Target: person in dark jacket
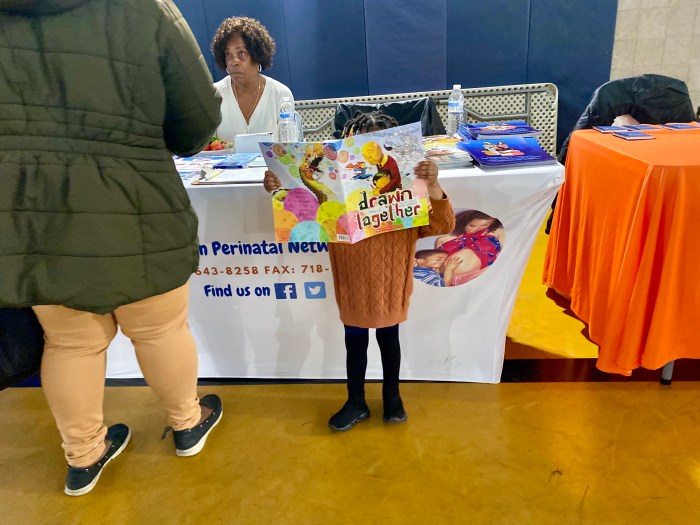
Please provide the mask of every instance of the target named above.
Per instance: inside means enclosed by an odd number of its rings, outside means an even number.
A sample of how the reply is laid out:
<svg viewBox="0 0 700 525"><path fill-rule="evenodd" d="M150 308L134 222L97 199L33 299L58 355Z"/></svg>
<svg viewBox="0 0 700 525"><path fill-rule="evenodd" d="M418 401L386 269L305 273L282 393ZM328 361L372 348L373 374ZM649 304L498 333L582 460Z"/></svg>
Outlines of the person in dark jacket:
<svg viewBox="0 0 700 525"><path fill-rule="evenodd" d="M558 161L565 165L569 142L574 131L593 128L595 126L647 124L662 124L672 122L691 122L695 117L687 85L681 80L657 74L645 74L634 77L612 80L598 87L595 91L590 102L563 143L558 156ZM545 233L549 235L557 201L555 196L552 206L552 210L546 222Z"/></svg>
<svg viewBox="0 0 700 525"><path fill-rule="evenodd" d="M125 448L131 433L124 424L105 427L102 410L106 349L119 328L132 340L143 375L160 400L175 435L176 454L183 456L197 454L223 413L218 396L197 397L197 354L187 323L188 294L186 284L198 262L197 219L173 162L171 154L190 155L203 149L220 122L220 100L191 31L171 0L0 0L0 249L0 307L33 307L46 333L41 375L44 391L58 427L69 466L65 490L68 495L82 495L93 489L105 465Z"/></svg>
<svg viewBox="0 0 700 525"><path fill-rule="evenodd" d="M639 76L613 80L606 83L596 89L590 102L563 143L558 158L560 164L565 164L569 140L573 131L592 128L595 126L614 125L616 118L625 117L618 125L649 124L662 124L672 122L691 122L695 117L687 85L681 80L657 74L645 74Z"/></svg>

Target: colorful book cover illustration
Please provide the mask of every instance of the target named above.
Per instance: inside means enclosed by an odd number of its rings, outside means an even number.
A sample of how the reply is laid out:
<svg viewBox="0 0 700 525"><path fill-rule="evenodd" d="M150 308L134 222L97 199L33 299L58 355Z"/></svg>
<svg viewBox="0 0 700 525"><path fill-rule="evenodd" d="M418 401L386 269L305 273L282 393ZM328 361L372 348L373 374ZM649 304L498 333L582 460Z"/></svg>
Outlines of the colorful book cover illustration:
<svg viewBox="0 0 700 525"><path fill-rule="evenodd" d="M525 121L509 121L505 122L497 122L483 123L463 124L458 131L460 135L466 140L474 139L479 140L494 138L505 138L514 136L527 137L533 137L541 135L541 131L528 125Z"/></svg>
<svg viewBox="0 0 700 525"><path fill-rule="evenodd" d="M420 122L326 142L278 143L261 143L260 147L268 168L281 180L281 188L272 194L273 210L276 240L280 242L325 242L354 243L381 233L427 225L429 201L426 183L415 177L413 169L424 157Z"/></svg>
<svg viewBox="0 0 700 525"><path fill-rule="evenodd" d="M510 137L498 140L473 141L461 142L457 146L468 152L474 160L483 168L498 168L514 166L556 163L556 159L542 149L536 138Z"/></svg>

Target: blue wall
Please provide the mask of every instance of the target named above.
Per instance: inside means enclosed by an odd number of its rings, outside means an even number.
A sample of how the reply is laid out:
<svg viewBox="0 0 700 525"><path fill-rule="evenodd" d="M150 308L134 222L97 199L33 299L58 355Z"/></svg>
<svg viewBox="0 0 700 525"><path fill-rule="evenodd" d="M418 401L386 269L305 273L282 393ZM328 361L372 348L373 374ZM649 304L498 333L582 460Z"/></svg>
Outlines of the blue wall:
<svg viewBox="0 0 700 525"><path fill-rule="evenodd" d="M278 44L273 66L266 74L288 85L298 100L448 89L453 83L461 83L463 87L473 87L550 82L559 87L559 117L558 144L562 142L587 104L595 88L609 79L617 5L617 0L594 0L587 2L571 0L254 0L174 0L191 26L216 80L224 75L213 66L209 45L220 22L226 17L241 15L257 18L266 26Z"/></svg>

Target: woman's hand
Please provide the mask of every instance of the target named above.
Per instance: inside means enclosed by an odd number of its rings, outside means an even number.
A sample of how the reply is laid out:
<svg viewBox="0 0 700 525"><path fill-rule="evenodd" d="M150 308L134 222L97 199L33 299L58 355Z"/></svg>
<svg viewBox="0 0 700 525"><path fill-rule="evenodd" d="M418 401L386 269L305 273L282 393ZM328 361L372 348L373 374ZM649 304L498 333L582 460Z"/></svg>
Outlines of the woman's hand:
<svg viewBox="0 0 700 525"><path fill-rule="evenodd" d="M275 174L268 170L266 170L264 175L263 184L264 187L267 192L271 193L281 188L281 183L279 178Z"/></svg>
<svg viewBox="0 0 700 525"><path fill-rule="evenodd" d="M416 177L425 181L427 186L430 198L434 200L441 200L445 197L444 192L438 182L438 167L433 161L427 160L420 161L415 167L414 170Z"/></svg>

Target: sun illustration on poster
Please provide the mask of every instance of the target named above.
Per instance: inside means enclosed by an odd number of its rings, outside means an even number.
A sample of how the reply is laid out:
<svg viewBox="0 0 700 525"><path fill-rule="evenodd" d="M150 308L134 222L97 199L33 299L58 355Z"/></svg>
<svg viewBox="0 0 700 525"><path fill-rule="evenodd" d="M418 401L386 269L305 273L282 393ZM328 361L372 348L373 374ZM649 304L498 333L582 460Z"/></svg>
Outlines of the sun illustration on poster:
<svg viewBox="0 0 700 525"><path fill-rule="evenodd" d="M426 284L438 287L450 287L464 284L478 277L494 264L502 250L505 237L505 230L500 220L479 210L471 209L456 210L456 220L455 229L448 234L419 240L415 254L413 270L414 278Z"/></svg>

